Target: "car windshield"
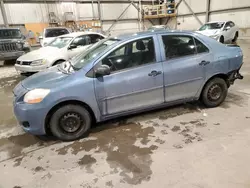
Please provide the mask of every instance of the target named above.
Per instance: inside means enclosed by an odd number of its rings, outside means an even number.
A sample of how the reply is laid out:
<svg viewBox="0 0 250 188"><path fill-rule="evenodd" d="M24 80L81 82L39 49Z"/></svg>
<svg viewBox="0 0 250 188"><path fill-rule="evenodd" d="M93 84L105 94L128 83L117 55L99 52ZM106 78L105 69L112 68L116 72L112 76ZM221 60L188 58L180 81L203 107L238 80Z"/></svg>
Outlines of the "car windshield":
<svg viewBox="0 0 250 188"><path fill-rule="evenodd" d="M0 30L0 39L4 39L17 38L21 38L22 36L22 34L20 30L16 29L3 29L5 30Z"/></svg>
<svg viewBox="0 0 250 188"><path fill-rule="evenodd" d="M67 34L70 32L66 29L46 29L45 34L45 38L56 37L66 34Z"/></svg>
<svg viewBox="0 0 250 188"><path fill-rule="evenodd" d="M74 57L71 61L71 62L75 69L80 69L85 65L92 61L95 57L106 49L110 46L118 41L117 39L104 39L106 40L102 40L88 48L85 52L78 55Z"/></svg>
<svg viewBox="0 0 250 188"><path fill-rule="evenodd" d="M57 37L57 38L47 45L48 46L54 47L61 48L65 47L72 39L72 37Z"/></svg>
<svg viewBox="0 0 250 188"><path fill-rule="evenodd" d="M225 23L226 22L217 22L215 23L208 23L202 26L199 30L199 31L210 30L221 29Z"/></svg>

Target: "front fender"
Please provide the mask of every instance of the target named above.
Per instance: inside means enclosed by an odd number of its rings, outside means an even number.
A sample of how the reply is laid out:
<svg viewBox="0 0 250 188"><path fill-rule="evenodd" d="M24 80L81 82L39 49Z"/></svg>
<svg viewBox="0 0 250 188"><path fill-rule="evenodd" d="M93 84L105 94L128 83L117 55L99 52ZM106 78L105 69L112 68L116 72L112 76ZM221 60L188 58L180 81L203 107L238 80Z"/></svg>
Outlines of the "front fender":
<svg viewBox="0 0 250 188"><path fill-rule="evenodd" d="M60 60L62 60L67 61L68 59L68 55L63 51L61 52L57 53L59 54L55 54L52 56L50 56L47 58L48 66L49 67L53 66L54 63Z"/></svg>
<svg viewBox="0 0 250 188"><path fill-rule="evenodd" d="M100 113L99 108L96 108L95 105L92 104L82 100L82 99L76 96L72 97L72 96L70 97L66 97L60 98L53 103L53 105L51 105L48 112L47 111L47 115L56 107L61 104L72 103L79 103L79 105L85 104L83 105L85 105L89 108L90 108L95 117L96 121L99 122L101 118L100 117Z"/></svg>

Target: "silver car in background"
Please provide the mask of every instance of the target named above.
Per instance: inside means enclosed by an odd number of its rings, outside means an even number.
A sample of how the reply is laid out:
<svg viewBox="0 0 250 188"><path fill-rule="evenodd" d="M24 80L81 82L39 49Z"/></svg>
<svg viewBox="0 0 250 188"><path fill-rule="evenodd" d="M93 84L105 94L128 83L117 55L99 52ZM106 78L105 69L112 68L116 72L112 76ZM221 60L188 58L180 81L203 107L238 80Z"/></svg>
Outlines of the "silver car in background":
<svg viewBox="0 0 250 188"><path fill-rule="evenodd" d="M93 32L75 32L55 38L52 42L45 46L37 50L32 51L24 55L17 59L15 66L16 70L22 73L27 73L38 72L46 69L50 67L61 63L67 60L84 51L88 47L93 44L105 38L105 36L99 33Z"/></svg>
<svg viewBox="0 0 250 188"><path fill-rule="evenodd" d="M239 36L239 29L235 24L234 22L230 21L217 21L215 22L209 22L203 25L197 32L210 37L222 43L227 43L236 42Z"/></svg>

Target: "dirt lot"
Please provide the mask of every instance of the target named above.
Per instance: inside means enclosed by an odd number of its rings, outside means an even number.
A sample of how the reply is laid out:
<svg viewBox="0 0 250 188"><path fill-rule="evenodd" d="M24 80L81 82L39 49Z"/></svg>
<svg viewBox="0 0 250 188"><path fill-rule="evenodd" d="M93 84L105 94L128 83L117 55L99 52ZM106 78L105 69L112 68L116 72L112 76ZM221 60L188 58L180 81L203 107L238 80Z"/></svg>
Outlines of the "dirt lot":
<svg viewBox="0 0 250 188"><path fill-rule="evenodd" d="M244 61L245 63L241 71L246 78L242 81L237 81L230 91L226 101L220 108L206 109L200 104L188 104L172 107L167 109L150 112L101 124L93 128L90 137L73 142L64 143L48 138L39 139L23 132L17 123L12 112L12 89L23 77L17 75L12 66L0 67L0 170L0 188L23 188L48 187L59 188L70 187L74 188L83 187L115 187L131 187L194 188L250 188L250 172L248 162L250 158L250 79L250 41L238 41L245 54Z"/></svg>

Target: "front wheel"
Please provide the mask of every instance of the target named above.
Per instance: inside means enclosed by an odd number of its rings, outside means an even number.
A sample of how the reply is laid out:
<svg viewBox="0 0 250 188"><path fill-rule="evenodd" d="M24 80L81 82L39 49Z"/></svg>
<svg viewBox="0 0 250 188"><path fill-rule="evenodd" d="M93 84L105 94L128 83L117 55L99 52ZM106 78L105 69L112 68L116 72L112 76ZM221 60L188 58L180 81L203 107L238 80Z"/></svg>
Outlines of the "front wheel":
<svg viewBox="0 0 250 188"><path fill-rule="evenodd" d="M50 129L53 135L59 139L65 141L72 141L78 139L82 137L87 133L91 126L91 118L90 114L84 107L77 105L73 105L69 104L71 105L66 105L62 107L55 111L51 118L50 123Z"/></svg>
<svg viewBox="0 0 250 188"><path fill-rule="evenodd" d="M202 93L201 99L205 106L211 108L219 106L222 102L223 103L226 97L228 92L228 88L226 83L224 79L219 78L215 78L211 80L205 85L205 86Z"/></svg>
<svg viewBox="0 0 250 188"><path fill-rule="evenodd" d="M219 42L223 44L224 42L224 37L222 35L219 40Z"/></svg>

